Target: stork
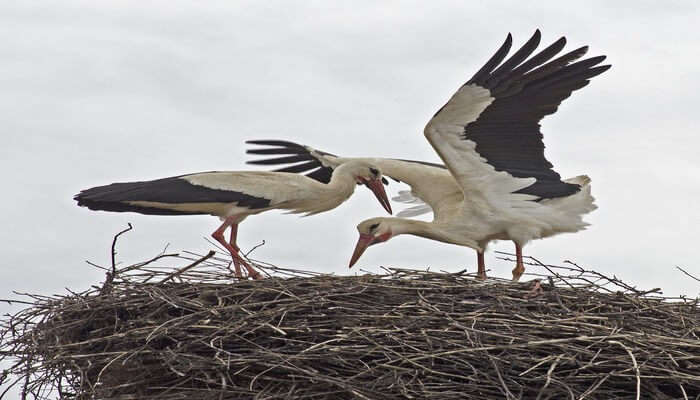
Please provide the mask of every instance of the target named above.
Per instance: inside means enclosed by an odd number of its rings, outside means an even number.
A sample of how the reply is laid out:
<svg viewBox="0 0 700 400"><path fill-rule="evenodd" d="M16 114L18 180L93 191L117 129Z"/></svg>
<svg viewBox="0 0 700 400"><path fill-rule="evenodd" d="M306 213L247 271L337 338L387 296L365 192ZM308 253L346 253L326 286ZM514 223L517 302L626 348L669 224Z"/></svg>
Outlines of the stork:
<svg viewBox="0 0 700 400"><path fill-rule="evenodd" d="M609 69L611 65L599 65L606 56L598 56L575 62L587 52L587 47L579 48L553 59L565 46L567 40L563 37L531 57L540 42L541 35L539 29L523 46L504 62L512 44L512 35L508 35L504 43L480 70L452 96L427 124L424 134L445 165L408 160L369 158L356 158L377 164L385 175L408 184L411 192L404 192L395 200L418 204L398 214L398 218L374 218L361 222L357 228L360 236L350 261L351 268L370 245L385 242L398 235L409 234L472 248L477 251L478 277L486 278L484 252L489 242L495 240L510 240L515 244L516 264L512 272L515 281L525 272L521 248L530 241L566 232L577 232L588 226L581 217L597 208L591 194L590 179L585 175L563 180L545 157L539 122L546 115L554 113L562 101L570 96L572 92L587 85L590 79ZM308 148L307 159L315 160L321 168L329 168L355 158L343 158ZM430 222L401 218L426 212L433 211L435 218ZM293 172L302 172L311 168L311 162L281 169Z"/></svg>
<svg viewBox="0 0 700 400"><path fill-rule="evenodd" d="M74 197L79 206L85 206L92 210L123 212L133 212L152 215L187 215L208 214L220 217L224 222L210 235L231 254L236 276L242 278L240 266L244 266L251 278L258 279L262 276L244 260L236 243L239 224L248 216L274 209L287 210L291 213L304 213L310 215L330 210L340 205L352 195L356 184L363 184L372 190L383 207L391 214L391 207L382 184L382 175L380 169L370 163L360 160L352 160L337 166L326 184L295 173L255 171L222 171L197 173L141 182L114 183L84 190ZM230 239L226 242L224 234L230 227Z"/></svg>

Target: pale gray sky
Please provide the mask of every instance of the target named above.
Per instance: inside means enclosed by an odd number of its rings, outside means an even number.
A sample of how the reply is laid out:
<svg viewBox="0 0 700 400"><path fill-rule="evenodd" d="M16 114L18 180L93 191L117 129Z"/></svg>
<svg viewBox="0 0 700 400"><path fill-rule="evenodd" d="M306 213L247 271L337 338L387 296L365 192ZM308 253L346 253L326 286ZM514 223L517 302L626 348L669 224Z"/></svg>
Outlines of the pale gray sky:
<svg viewBox="0 0 700 400"><path fill-rule="evenodd" d="M697 295L700 287L674 269L677 264L700 275L695 249L700 235L698 136L700 15L696 1L637 1L572 3L555 1L424 2L142 1L0 2L0 97L2 192L0 298L15 290L47 294L62 292L65 286L79 291L104 278L83 260L107 265L112 235L131 221L136 229L121 239L119 259L125 263L143 261L170 243L170 249L206 252L208 245L203 239L219 224L214 217L161 217L88 211L73 204L72 195L85 188L117 181L144 180L198 171L247 169L244 139L288 139L346 156L383 156L439 161L421 132L426 122L454 91L486 61L511 31L517 47L540 27L544 46L565 34L571 48L590 44L590 55L606 54L613 68L567 100L557 113L542 122L548 157L564 177L589 174L599 209L586 218L593 226L586 231L530 243L524 252L552 264L567 259L617 276L645 288L661 286L667 294ZM240 245L246 250L265 238L267 244L255 252L256 258L278 265L345 274L360 220L384 213L369 192L362 190L335 211L304 219L272 212L249 218L240 229ZM377 272L379 265L456 270L475 267L474 250L404 236L367 250L359 266ZM487 259L493 275L509 277L512 264L495 261L492 250ZM503 241L491 249L511 251L511 244ZM400 185L389 186L393 195Z"/></svg>

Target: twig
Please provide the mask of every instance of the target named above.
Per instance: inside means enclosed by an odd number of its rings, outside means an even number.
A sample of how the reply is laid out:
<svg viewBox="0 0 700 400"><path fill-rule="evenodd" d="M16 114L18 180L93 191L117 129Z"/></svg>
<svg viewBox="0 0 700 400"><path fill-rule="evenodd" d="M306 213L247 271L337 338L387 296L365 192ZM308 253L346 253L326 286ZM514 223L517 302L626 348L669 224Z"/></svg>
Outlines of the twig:
<svg viewBox="0 0 700 400"><path fill-rule="evenodd" d="M265 240L262 240L261 243L258 244L249 250L249 251L244 255L247 259L249 255L258 248L264 245L265 245Z"/></svg>
<svg viewBox="0 0 700 400"><path fill-rule="evenodd" d="M116 254L116 245L118 237L123 234L133 229L133 227L131 223L127 223L128 227L118 233L113 237L113 241L111 247L111 255L112 275L113 278L116 273L116 264L115 260Z"/></svg>
<svg viewBox="0 0 700 400"><path fill-rule="evenodd" d="M552 373L556 367L563 355L564 354L559 354L556 358L548 370L545 383L538 393L537 398L534 400L539 400L544 393L545 389L548 387L551 382L552 378Z"/></svg>
<svg viewBox="0 0 700 400"><path fill-rule="evenodd" d="M691 278L697 281L700 281L700 278L698 278L692 275L686 271L682 268L678 266L675 267L685 274Z"/></svg>
<svg viewBox="0 0 700 400"><path fill-rule="evenodd" d="M215 255L215 250L210 250L206 255L192 263L173 272L160 281L159 284L162 284L172 279L177 276L181 275L181 274L207 260Z"/></svg>
<svg viewBox="0 0 700 400"><path fill-rule="evenodd" d="M614 340L610 340L607 342L617 344L624 348L631 358L633 363L636 379L636 400L640 400L640 394L641 380L639 371L639 367L635 357L631 350L621 342Z"/></svg>

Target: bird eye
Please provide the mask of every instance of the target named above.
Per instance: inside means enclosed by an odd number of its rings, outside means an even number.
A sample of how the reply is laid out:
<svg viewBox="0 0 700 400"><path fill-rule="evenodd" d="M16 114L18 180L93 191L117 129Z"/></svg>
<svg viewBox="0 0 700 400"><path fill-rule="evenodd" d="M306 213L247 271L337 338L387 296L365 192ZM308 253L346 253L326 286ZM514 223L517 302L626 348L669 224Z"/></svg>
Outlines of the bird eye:
<svg viewBox="0 0 700 400"><path fill-rule="evenodd" d="M370 231L371 232L375 230L379 225L380 224L377 223L373 224L369 227Z"/></svg>
<svg viewBox="0 0 700 400"><path fill-rule="evenodd" d="M379 175L379 171L375 168L369 168L370 172L372 175L377 176Z"/></svg>

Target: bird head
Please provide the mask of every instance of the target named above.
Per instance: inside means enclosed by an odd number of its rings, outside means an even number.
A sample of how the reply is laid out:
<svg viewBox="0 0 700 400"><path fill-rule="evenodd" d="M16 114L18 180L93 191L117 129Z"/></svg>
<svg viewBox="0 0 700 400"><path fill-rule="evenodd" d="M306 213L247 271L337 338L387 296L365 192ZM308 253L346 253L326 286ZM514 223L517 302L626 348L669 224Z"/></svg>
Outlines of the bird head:
<svg viewBox="0 0 700 400"><path fill-rule="evenodd" d="M392 214L391 206L383 185L383 177L379 168L371 164L363 162L354 162L352 165L353 175L358 185L362 184L368 187L375 195L385 210L390 214Z"/></svg>
<svg viewBox="0 0 700 400"><path fill-rule="evenodd" d="M393 235L388 219L379 217L366 220L359 224L357 227L359 234L359 238L349 264L350 269L354 265L367 248L372 245L388 241Z"/></svg>

